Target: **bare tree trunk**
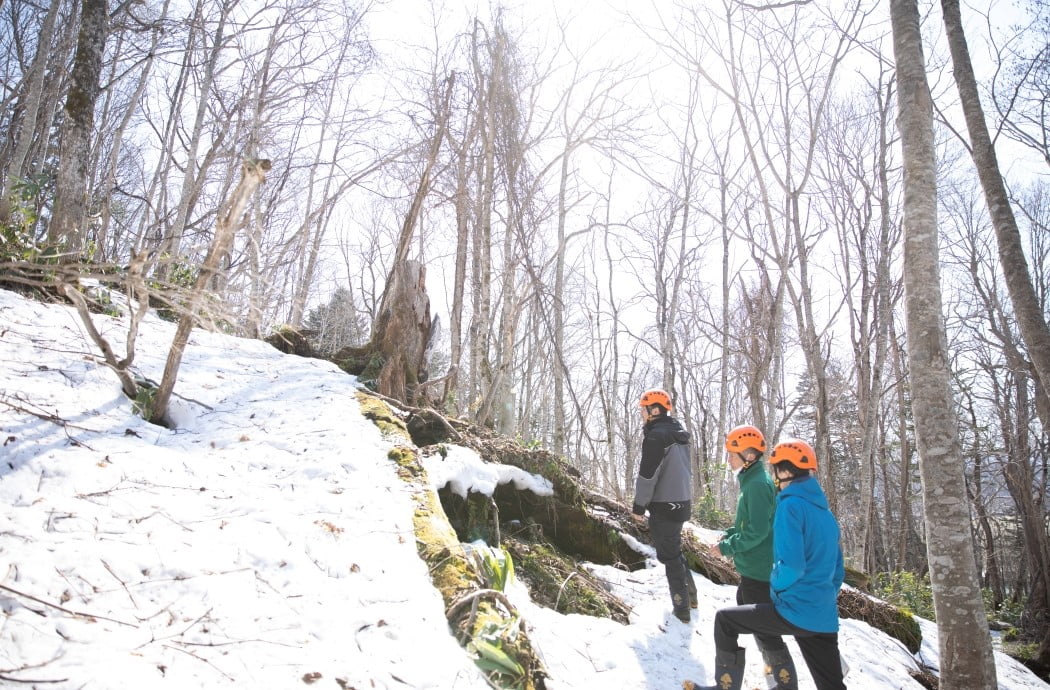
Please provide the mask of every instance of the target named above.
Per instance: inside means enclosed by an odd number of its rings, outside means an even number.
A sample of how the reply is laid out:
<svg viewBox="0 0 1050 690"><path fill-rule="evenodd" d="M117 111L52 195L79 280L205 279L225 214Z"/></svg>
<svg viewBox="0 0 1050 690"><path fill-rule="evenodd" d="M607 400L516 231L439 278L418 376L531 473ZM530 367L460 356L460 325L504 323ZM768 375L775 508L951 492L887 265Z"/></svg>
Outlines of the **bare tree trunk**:
<svg viewBox="0 0 1050 690"><path fill-rule="evenodd" d="M1031 409L1027 380L1019 369L1005 393L1013 399L1013 415L1000 414L1005 444L1005 464L1003 473L1007 487L1018 509L1022 531L1025 555L1028 561L1028 594L1022 618L1022 627L1039 642L1035 661L1046 667L1050 654L1050 543L1046 532L1045 512L1039 498L1033 496L1038 481L1030 460L1035 454L1030 437L1027 410Z"/></svg>
<svg viewBox="0 0 1050 690"><path fill-rule="evenodd" d="M455 193L456 245L453 290L453 298L450 307L450 363L442 397L444 408L451 408L458 385L463 346L462 331L467 258L469 247L469 213L468 184L470 176L466 143L471 137L467 135L457 151Z"/></svg>
<svg viewBox="0 0 1050 690"><path fill-rule="evenodd" d="M944 22L953 64L955 79L971 142L971 153L984 193L996 235L1002 272L1012 303L1021 335L1033 364L1036 395L1047 396L1050 389L1050 331L1032 281L1022 240L999 167L993 141L989 134L964 31L959 0L941 0ZM1050 664L1050 617L1046 614L1050 593L1046 528L1041 516L1037 521L1027 520L1025 499L1030 499L1030 481L1026 483L1023 468L1025 464L1019 457L1007 457L1006 479L1012 494L1021 499L1017 506L1021 511L1030 556L1034 561L1031 573L1029 603L1026 610L1040 639L1037 661L1045 666ZM1044 398L1036 406L1037 411L1044 412L1049 406ZM1044 429L1050 427L1050 419L1041 419Z"/></svg>
<svg viewBox="0 0 1050 690"><path fill-rule="evenodd" d="M557 199L557 245L554 270L552 347L558 367L554 375L553 424L553 438L552 449L555 454L565 455L566 423L564 392L565 380L571 372L565 365L565 313L567 306L564 298L565 282L565 255L567 247L566 228L566 219L568 211L566 203L571 143L566 132L567 140L562 155L560 169Z"/></svg>
<svg viewBox="0 0 1050 690"><path fill-rule="evenodd" d="M56 21L62 2L54 0L47 11L37 39L37 50L25 79L25 98L20 100L22 113L21 125L13 132L16 142L13 154L4 172L2 193L0 193L0 226L8 225L11 218L11 198L14 182L27 176L24 167L30 148L42 123L50 121L38 117L45 87L46 68L50 54Z"/></svg>
<svg viewBox="0 0 1050 690"><path fill-rule="evenodd" d="M112 196L117 177L117 171L123 149L124 136L130 123L137 112L151 74L156 52L163 33L163 26L167 19L170 0L165 0L151 32L149 52L140 72L134 91L128 102L128 106L120 118L113 135L107 165L103 173L101 189L101 204L98 241L99 259L103 261L119 255L117 246L110 248L110 226L112 210Z"/></svg>
<svg viewBox="0 0 1050 690"><path fill-rule="evenodd" d="M182 240L186 227L203 185L206 171L214 160L216 141L202 162L197 159L204 132L205 120L213 95L212 91L221 54L226 40L226 23L231 10L240 0L225 0L217 22L198 87L198 96L193 124L186 145L186 159L181 188L174 218L164 228L157 251L159 263L158 273L161 278L166 278L171 263L179 261ZM187 46L183 68L188 69L187 63L192 61L193 44ZM198 2L196 17L202 24L205 20L203 3ZM171 125L173 137L178 117L173 108ZM201 30L200 36L207 35Z"/></svg>
<svg viewBox="0 0 1050 690"><path fill-rule="evenodd" d="M423 203L430 188L432 172L445 136L454 81L454 75L447 76L444 96L419 182L402 225L390 274L388 275L373 331L372 344L382 356L384 362L378 378L377 390L384 395L408 402L414 402L415 388L424 372L426 351L433 327L425 283L425 265L407 259Z"/></svg>
<svg viewBox="0 0 1050 690"><path fill-rule="evenodd" d="M976 568L958 429L951 390L941 298L938 256L936 164L933 132L932 101L926 77L917 0L891 0L891 16L899 89L898 105L904 169L904 275L909 367L914 381L912 404L922 472L930 570L938 630L942 690L997 686L995 665Z"/></svg>
<svg viewBox="0 0 1050 690"><path fill-rule="evenodd" d="M897 569L910 569L915 567L910 558L913 532L913 511L911 498L912 448L910 441L910 426L906 393L906 383L910 378L906 369L906 353L901 351L899 338L891 321L890 326L889 340L892 352L893 369L895 380L897 418L896 423L897 428L896 435L900 443L900 484L899 488L900 520L897 542Z"/></svg>
<svg viewBox="0 0 1050 690"><path fill-rule="evenodd" d="M612 490L617 500L624 500L625 491L633 477L633 471L627 475L626 481L620 482L620 475L615 471L622 453L626 453L626 458L634 457L623 446L617 444L617 431L626 425L623 419L618 417L618 405L623 396L620 386L620 368L619 335L621 330L620 307L615 288L615 276L613 271L606 271L606 291L609 307L608 364L599 368L597 395L600 402L605 433L604 457L599 460L605 481L603 489ZM614 261L610 243L610 229L613 174L610 173L607 184L602 229L602 250L608 266L612 266Z"/></svg>
<svg viewBox="0 0 1050 690"><path fill-rule="evenodd" d="M891 192L888 177L891 83L886 70L882 70L872 88L876 116L862 142L869 147L872 133L878 142L874 157L876 186L865 181L866 171L856 171L863 190L859 206L864 209L859 218L847 217L842 220L847 227L840 229L844 256L856 252L853 262L845 262L843 287L850 310L857 389L857 418L861 440L859 459L867 468L861 477L863 512L860 523L862 568L872 574L880 569L879 560L891 552L884 540L889 530L884 529L895 506L884 454L880 451L883 428L882 415L886 383L885 376L890 324L896 299L897 285L892 277L890 265L900 242L890 207ZM861 290L857 304L849 287L853 281L851 273L855 265ZM877 495L882 498L886 520L879 519ZM883 491L877 491L877 477L883 477ZM843 151L838 155L850 159L852 151ZM850 171L856 170L851 161Z"/></svg>
<svg viewBox="0 0 1050 690"><path fill-rule="evenodd" d="M107 0L83 0L81 7L81 20L72 72L72 81L65 107L60 143L61 151L56 179L56 195L48 230L48 242L53 245L62 244L65 251L73 255L79 254L85 247L87 236L86 227L90 172L90 146L93 130L95 105L100 91L101 64L108 30Z"/></svg>
<svg viewBox="0 0 1050 690"><path fill-rule="evenodd" d="M379 393L398 400L414 403L417 386L424 371L425 355L431 334L432 323L425 283L425 267L420 262L409 260L397 261L384 289L383 304L375 323L371 348L382 358L383 364L378 376L376 388Z"/></svg>
<svg viewBox="0 0 1050 690"><path fill-rule="evenodd" d="M728 199L728 187L730 179L726 166L729 156L729 139L725 145L727 150L718 154L719 178L721 182L718 192L719 205L718 210L718 222L721 244L720 261L721 289L720 328L718 348L719 358L719 380L723 383L719 388L719 400L716 424L719 430L727 430L736 425L735 420L732 424L728 421L730 366L730 347L731 315L730 306L732 283L730 256L731 232L729 219L730 215L730 207ZM712 478L710 468L706 463L701 471L695 473L694 481L695 489L700 489L695 495L700 496L711 492ZM766 434L770 433L763 422L756 418L751 422ZM717 466L719 462L715 461L710 464ZM738 423L746 423L743 419Z"/></svg>
<svg viewBox="0 0 1050 690"><path fill-rule="evenodd" d="M470 344L470 384L468 388L468 403L475 421L484 424L489 421L478 417L478 410L483 400L489 393L492 375L490 352L492 309L492 222L496 174L495 135L496 81L500 78L501 58L497 55L492 57L491 73L484 69L480 56L483 27L476 20L472 36L471 55L474 72L477 103L481 168L478 175L475 208L475 226L472 240L472 311L468 337Z"/></svg>
<svg viewBox="0 0 1050 690"><path fill-rule="evenodd" d="M977 409L972 395L966 393L965 409L968 414L973 436L973 443L968 454L972 467L969 493L976 513L976 526L983 538L984 545L983 570L984 575L982 585L992 592L994 608L1000 607L1006 596L1001 574L1002 568L998 561L994 531L991 517L985 505L987 499L984 495L983 487L984 459L987 450L981 444ZM1000 409L1000 415L1007 411Z"/></svg>
<svg viewBox="0 0 1050 690"><path fill-rule="evenodd" d="M166 363L163 376L154 399L150 422L170 426L168 415L168 406L175 384L185 347L197 318L197 311L210 282L218 270L220 261L228 252L249 200L256 190L265 180L265 174L271 167L270 160L254 160L243 163L241 180L231 194L227 209L219 218L211 246L197 277L186 312L179 322Z"/></svg>
<svg viewBox="0 0 1050 690"><path fill-rule="evenodd" d="M958 0L941 0L944 22L953 64L955 80L971 141L971 153L983 190L997 238L1001 267L1024 343L1031 357L1039 385L1038 389L1045 396L1050 389L1050 332L1033 285L1020 234L999 167L994 146L988 131L964 32ZM1050 419L1042 419L1043 427L1050 427ZM1046 404L1037 406L1039 410L1047 409Z"/></svg>

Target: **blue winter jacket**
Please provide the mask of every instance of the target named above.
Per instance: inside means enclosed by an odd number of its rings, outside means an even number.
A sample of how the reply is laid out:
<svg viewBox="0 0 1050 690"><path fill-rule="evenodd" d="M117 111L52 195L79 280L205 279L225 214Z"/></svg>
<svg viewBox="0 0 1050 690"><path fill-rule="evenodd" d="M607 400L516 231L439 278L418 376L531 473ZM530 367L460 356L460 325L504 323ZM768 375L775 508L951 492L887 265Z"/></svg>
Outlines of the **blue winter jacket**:
<svg viewBox="0 0 1050 690"><path fill-rule="evenodd" d="M819 483L810 476L794 480L778 494L773 531L773 552L774 564L770 580L771 595L778 613L795 626L814 632L837 632L839 627L837 595L844 578L844 565L840 542L840 530Z"/></svg>

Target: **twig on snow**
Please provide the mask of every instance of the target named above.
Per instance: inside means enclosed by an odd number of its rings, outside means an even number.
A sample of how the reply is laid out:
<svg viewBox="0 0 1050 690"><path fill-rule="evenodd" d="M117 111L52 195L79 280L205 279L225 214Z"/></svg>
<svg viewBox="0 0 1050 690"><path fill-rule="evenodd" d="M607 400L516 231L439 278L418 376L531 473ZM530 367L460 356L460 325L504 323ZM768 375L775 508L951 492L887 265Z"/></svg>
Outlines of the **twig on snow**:
<svg viewBox="0 0 1050 690"><path fill-rule="evenodd" d="M235 681L235 678L222 670L212 662L189 650L166 644L162 646L188 655L210 666L227 679L231 681Z"/></svg>
<svg viewBox="0 0 1050 690"><path fill-rule="evenodd" d="M121 579L114 571L110 565L103 559L100 559L105 568L122 586L132 604L133 604L137 610L139 607L132 594L128 588L126 582Z"/></svg>
<svg viewBox="0 0 1050 690"><path fill-rule="evenodd" d="M39 603L43 605L63 612L73 616L84 618L91 620L104 620L137 629L137 625L116 619L110 618L104 616L71 610L56 604L43 600L21 591L9 587L5 585L0 584L0 589L20 597Z"/></svg>

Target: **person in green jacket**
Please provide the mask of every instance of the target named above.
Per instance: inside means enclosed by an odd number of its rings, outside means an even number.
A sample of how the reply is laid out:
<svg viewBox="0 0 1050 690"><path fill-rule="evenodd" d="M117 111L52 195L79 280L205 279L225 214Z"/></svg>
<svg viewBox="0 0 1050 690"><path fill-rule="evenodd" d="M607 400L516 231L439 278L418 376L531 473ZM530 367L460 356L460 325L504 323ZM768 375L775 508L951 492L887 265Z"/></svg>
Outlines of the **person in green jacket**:
<svg viewBox="0 0 1050 690"><path fill-rule="evenodd" d="M776 488L762 461L766 448L765 436L755 426L741 425L731 430L724 439L728 463L736 477L740 488L734 524L711 549L713 554L731 558L740 577L736 595L737 605L771 603L770 577L773 566L773 523L776 506ZM783 639L775 635L754 635L765 662L765 672L771 688L796 690L798 686L792 657Z"/></svg>

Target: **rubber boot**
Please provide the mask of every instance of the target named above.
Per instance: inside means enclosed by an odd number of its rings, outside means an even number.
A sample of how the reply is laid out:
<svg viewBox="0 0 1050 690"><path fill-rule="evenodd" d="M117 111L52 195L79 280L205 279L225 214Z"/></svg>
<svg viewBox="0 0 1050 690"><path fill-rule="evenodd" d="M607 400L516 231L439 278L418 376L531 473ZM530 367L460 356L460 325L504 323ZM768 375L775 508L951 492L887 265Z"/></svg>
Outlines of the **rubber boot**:
<svg viewBox="0 0 1050 690"><path fill-rule="evenodd" d="M765 664L765 673L768 690L798 690L798 685L795 667L789 651L785 648L781 650L763 650L762 653Z"/></svg>
<svg viewBox="0 0 1050 690"><path fill-rule="evenodd" d="M689 605L692 610L698 608L698 591L692 573L687 564L686 565L686 582L689 598Z"/></svg>
<svg viewBox="0 0 1050 690"><path fill-rule="evenodd" d="M681 560L668 562L665 566L665 571L672 603L674 616L684 623L691 623L689 584L692 580L691 575L682 558Z"/></svg>
<svg viewBox="0 0 1050 690"><path fill-rule="evenodd" d="M745 663L745 651L742 647L734 651L716 650L715 685L701 686L692 681L684 681L682 685L683 690L741 690Z"/></svg>
<svg viewBox="0 0 1050 690"><path fill-rule="evenodd" d="M672 595L673 609L673 615L680 621L687 624L691 623L691 612L687 605L679 605L683 600L682 595Z"/></svg>

